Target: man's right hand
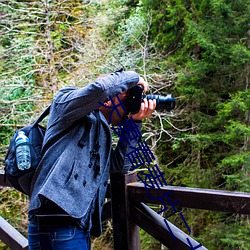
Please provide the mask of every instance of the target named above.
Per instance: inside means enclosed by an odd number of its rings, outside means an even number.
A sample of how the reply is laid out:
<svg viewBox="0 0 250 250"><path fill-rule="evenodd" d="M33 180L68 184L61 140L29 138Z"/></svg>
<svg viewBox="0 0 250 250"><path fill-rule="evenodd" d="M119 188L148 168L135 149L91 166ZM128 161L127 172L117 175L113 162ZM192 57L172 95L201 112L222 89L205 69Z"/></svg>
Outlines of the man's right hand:
<svg viewBox="0 0 250 250"><path fill-rule="evenodd" d="M148 84L141 76L139 79L139 82L136 84L141 85L143 86L143 92L145 93L148 89Z"/></svg>

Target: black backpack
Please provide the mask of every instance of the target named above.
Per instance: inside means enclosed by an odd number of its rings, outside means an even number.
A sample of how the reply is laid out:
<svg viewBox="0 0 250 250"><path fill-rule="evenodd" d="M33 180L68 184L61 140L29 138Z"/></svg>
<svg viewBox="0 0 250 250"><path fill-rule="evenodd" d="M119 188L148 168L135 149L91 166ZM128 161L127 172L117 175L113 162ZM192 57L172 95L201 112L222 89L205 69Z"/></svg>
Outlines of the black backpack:
<svg viewBox="0 0 250 250"><path fill-rule="evenodd" d="M48 115L50 110L50 106L46 108L46 109L33 124L25 126L19 130L16 130L10 142L7 153L5 159L5 182L7 178L13 187L25 194L30 195L30 189L32 178L39 163L42 157L41 152L44 137L46 129L42 126L38 124ZM26 135L29 139L30 144L31 160L31 167L26 170L19 170L17 166L16 157L15 150L16 152L15 141L19 131L24 131Z"/></svg>

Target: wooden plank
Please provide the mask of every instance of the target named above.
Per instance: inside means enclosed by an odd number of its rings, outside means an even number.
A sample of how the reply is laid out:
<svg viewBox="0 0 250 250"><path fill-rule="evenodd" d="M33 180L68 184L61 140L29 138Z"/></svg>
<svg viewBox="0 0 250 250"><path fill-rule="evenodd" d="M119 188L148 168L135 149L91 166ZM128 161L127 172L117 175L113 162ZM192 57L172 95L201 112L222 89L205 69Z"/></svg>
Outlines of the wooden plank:
<svg viewBox="0 0 250 250"><path fill-rule="evenodd" d="M17 250L28 249L28 240L13 227L5 220L0 216L0 238L6 245L12 249Z"/></svg>
<svg viewBox="0 0 250 250"><path fill-rule="evenodd" d="M149 207L142 203L132 203L130 209L130 215L138 226L154 237L156 239L167 247L172 250L191 250L189 249L205 250L207 249L184 232L175 226L170 222L166 220L168 225L168 227L164 221L164 218L159 215Z"/></svg>
<svg viewBox="0 0 250 250"><path fill-rule="evenodd" d="M128 190L129 200L139 202L159 204L163 204L160 199L153 200L149 197L157 197L162 196L162 200L167 206L171 206L168 197L164 196L168 191L174 191L168 195L171 202L179 202L173 206L178 207L182 207L215 211L235 213L242 214L250 214L250 193L238 192L223 191L211 189L206 189L192 188L173 186L164 186L159 189L147 188L148 194L150 195L146 195L145 185L141 183L136 182L128 184Z"/></svg>
<svg viewBox="0 0 250 250"><path fill-rule="evenodd" d="M126 175L118 173L110 174L110 188L111 192L112 214L113 227L114 245L114 250L136 250L140 249L140 244L139 227L133 222L129 216L128 206L127 191L127 185L125 184L135 181L135 174L130 174Z"/></svg>
<svg viewBox="0 0 250 250"><path fill-rule="evenodd" d="M6 179L6 181L5 183L4 176L4 171L2 170L0 170L0 186L7 186L12 187L11 183Z"/></svg>

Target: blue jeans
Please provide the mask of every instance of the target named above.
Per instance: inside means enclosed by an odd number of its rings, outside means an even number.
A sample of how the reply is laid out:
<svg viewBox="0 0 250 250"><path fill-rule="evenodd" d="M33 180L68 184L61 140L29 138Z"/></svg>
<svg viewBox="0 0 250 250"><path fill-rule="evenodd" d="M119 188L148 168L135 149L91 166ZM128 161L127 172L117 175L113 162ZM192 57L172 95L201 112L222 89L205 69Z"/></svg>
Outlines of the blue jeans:
<svg viewBox="0 0 250 250"><path fill-rule="evenodd" d="M28 232L28 236L29 250L90 250L90 233L85 233L84 230L79 229L75 226L60 226L55 227L49 226L39 228L38 224L29 223Z"/></svg>

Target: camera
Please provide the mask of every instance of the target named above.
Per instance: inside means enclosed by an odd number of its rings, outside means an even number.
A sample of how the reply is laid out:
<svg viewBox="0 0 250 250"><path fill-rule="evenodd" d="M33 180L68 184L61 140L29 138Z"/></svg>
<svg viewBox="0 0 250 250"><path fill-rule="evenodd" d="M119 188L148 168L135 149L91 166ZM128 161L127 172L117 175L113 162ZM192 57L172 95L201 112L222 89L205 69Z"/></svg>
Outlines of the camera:
<svg viewBox="0 0 250 250"><path fill-rule="evenodd" d="M126 104L128 111L129 112L133 114L138 113L140 109L141 103L145 97L147 100L151 100L156 99L156 110L161 111L165 111L165 110L169 112L175 107L175 100L171 93L166 96L156 95L150 95L152 94L146 95L142 95L143 90L143 86L139 85L137 85L128 90L128 98L126 102Z"/></svg>

